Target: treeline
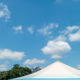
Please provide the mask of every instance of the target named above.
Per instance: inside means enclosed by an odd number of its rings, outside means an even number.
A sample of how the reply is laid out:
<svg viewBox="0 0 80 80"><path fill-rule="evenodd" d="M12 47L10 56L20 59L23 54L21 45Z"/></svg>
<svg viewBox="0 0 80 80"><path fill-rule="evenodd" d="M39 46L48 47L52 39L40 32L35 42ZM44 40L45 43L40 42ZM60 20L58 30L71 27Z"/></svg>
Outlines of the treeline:
<svg viewBox="0 0 80 80"><path fill-rule="evenodd" d="M32 69L31 69L28 67L21 67L20 65L16 64L15 64L11 70L5 71L0 72L0 80L8 80L14 78L21 77L27 75L28 75L41 69L40 67L36 67Z"/></svg>

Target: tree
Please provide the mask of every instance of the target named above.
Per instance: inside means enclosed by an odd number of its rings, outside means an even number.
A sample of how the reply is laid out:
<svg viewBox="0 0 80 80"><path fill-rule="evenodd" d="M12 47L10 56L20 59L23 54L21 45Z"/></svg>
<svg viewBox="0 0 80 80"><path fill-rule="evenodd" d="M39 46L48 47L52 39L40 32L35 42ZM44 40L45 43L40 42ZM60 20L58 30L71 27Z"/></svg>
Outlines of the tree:
<svg viewBox="0 0 80 80"><path fill-rule="evenodd" d="M12 69L16 69L21 67L20 66L19 64L14 64Z"/></svg>
<svg viewBox="0 0 80 80"><path fill-rule="evenodd" d="M8 80L6 79L7 73L7 71L2 71L4 72L0 72L0 80Z"/></svg>
<svg viewBox="0 0 80 80"><path fill-rule="evenodd" d="M40 67L36 67L31 70L34 72L36 72L42 69Z"/></svg>
<svg viewBox="0 0 80 80"><path fill-rule="evenodd" d="M22 67L18 64L14 64L12 69L7 71L0 72L0 80L8 80L14 78L20 77L33 73L31 72L35 72L41 70L41 68L40 67L36 67L31 70L29 67Z"/></svg>
<svg viewBox="0 0 80 80"><path fill-rule="evenodd" d="M27 75L32 73L32 70L28 67L22 67L18 64L14 64L12 69L8 71L6 71L0 72L0 80L6 80L19 77Z"/></svg>
<svg viewBox="0 0 80 80"><path fill-rule="evenodd" d="M31 69L27 67L22 67L18 64L15 64L11 70L9 71L8 72L8 78L10 78L8 79L15 78L27 75L31 73L32 73Z"/></svg>
<svg viewBox="0 0 80 80"><path fill-rule="evenodd" d="M26 67L24 68L26 73L29 74L33 73L32 72L32 70L30 68Z"/></svg>

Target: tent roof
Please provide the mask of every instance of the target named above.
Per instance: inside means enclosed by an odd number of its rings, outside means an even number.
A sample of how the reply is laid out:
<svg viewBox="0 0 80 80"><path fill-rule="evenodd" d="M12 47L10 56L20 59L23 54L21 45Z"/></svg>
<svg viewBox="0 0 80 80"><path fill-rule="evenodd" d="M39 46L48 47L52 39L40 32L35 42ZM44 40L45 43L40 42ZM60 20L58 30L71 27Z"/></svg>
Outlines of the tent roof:
<svg viewBox="0 0 80 80"><path fill-rule="evenodd" d="M56 62L39 71L27 76L21 77L24 78L80 78L80 71L65 64L59 61L56 61Z"/></svg>

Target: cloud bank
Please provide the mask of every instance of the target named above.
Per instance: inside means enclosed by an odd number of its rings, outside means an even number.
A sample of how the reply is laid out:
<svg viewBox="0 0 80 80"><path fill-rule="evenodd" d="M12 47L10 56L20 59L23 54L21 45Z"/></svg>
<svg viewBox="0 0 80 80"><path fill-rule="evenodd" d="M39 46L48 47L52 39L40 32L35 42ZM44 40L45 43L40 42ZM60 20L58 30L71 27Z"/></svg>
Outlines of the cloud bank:
<svg viewBox="0 0 80 80"><path fill-rule="evenodd" d="M24 56L24 52L20 52L14 51L7 49L1 49L0 52L0 59L6 59L17 60L21 60Z"/></svg>

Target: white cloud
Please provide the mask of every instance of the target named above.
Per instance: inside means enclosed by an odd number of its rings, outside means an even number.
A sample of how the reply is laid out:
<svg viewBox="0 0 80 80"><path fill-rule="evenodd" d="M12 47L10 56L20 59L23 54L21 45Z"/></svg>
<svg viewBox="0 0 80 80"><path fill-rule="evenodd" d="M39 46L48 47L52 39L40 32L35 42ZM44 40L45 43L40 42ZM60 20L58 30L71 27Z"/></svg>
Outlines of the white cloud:
<svg viewBox="0 0 80 80"><path fill-rule="evenodd" d="M67 39L64 35L60 35L55 39L53 40L55 41L66 41Z"/></svg>
<svg viewBox="0 0 80 80"><path fill-rule="evenodd" d="M75 41L80 41L80 30L74 33L69 34L69 40L74 42Z"/></svg>
<svg viewBox="0 0 80 80"><path fill-rule="evenodd" d="M68 26L67 29L69 32L73 32L71 31L75 30L79 29L79 26L75 26L77 25L73 26Z"/></svg>
<svg viewBox="0 0 80 80"><path fill-rule="evenodd" d="M44 54L48 54L51 55L52 58L61 58L65 52L66 53L69 52L71 49L70 45L66 42L64 41L59 41L51 40L49 41L48 41L47 45L41 49Z"/></svg>
<svg viewBox="0 0 80 80"><path fill-rule="evenodd" d="M0 51L0 59L6 59L17 60L21 60L24 56L24 52L20 52L14 51L7 49L3 49L1 50Z"/></svg>
<svg viewBox="0 0 80 80"><path fill-rule="evenodd" d="M62 58L62 56L60 55L53 55L52 58L57 59Z"/></svg>
<svg viewBox="0 0 80 80"><path fill-rule="evenodd" d="M51 35L53 31L54 26L56 28L60 27L57 25L59 24L51 23L46 26L40 29L38 29L38 32L44 35Z"/></svg>
<svg viewBox="0 0 80 80"><path fill-rule="evenodd" d="M8 65L4 64L1 64L0 67L0 71L4 71L8 70Z"/></svg>
<svg viewBox="0 0 80 80"><path fill-rule="evenodd" d="M75 30L79 30L80 26L73 25L75 26L67 26L65 30L61 31L61 33L64 33L62 34L67 35L75 31Z"/></svg>
<svg viewBox="0 0 80 80"><path fill-rule="evenodd" d="M61 31L62 34L65 38L65 40L74 41L80 41L80 26L73 25L75 26L67 26L65 30ZM63 39L64 39L64 38L63 37Z"/></svg>
<svg viewBox="0 0 80 80"><path fill-rule="evenodd" d="M28 27L27 30L30 34L33 34L34 32L34 30L32 26L30 27Z"/></svg>
<svg viewBox="0 0 80 80"><path fill-rule="evenodd" d="M2 3L0 3L0 18L4 18L6 22L7 21L8 21L9 18L10 20L10 11L8 10L8 6Z"/></svg>
<svg viewBox="0 0 80 80"><path fill-rule="evenodd" d="M8 68L9 62L7 60L6 62L0 65L0 71L4 71L8 70Z"/></svg>
<svg viewBox="0 0 80 80"><path fill-rule="evenodd" d="M41 60L34 58L32 59L27 59L24 63L24 65L30 65L41 64L45 63L45 60Z"/></svg>
<svg viewBox="0 0 80 80"><path fill-rule="evenodd" d="M77 68L80 69L80 65L77 65Z"/></svg>
<svg viewBox="0 0 80 80"><path fill-rule="evenodd" d="M21 25L19 26L14 26L13 29L14 30L16 31L17 34L19 31L19 33L23 33L22 29L23 29Z"/></svg>

